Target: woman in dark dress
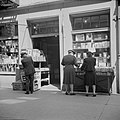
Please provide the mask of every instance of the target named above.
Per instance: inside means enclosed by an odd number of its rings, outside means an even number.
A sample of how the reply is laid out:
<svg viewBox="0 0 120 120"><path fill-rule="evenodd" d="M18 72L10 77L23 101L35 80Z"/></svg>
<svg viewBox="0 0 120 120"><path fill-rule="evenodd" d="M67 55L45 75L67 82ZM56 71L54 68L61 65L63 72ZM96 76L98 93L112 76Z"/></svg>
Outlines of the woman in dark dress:
<svg viewBox="0 0 120 120"><path fill-rule="evenodd" d="M85 84L86 92L86 96L88 96L89 87L91 87L92 85L93 91L93 97L97 96L96 95L95 90L96 92L96 74L95 70L96 60L93 56L92 58L92 53L91 52L87 52L87 58L85 58L83 63L81 67L82 68L80 69L85 71Z"/></svg>
<svg viewBox="0 0 120 120"><path fill-rule="evenodd" d="M62 60L61 64L64 66L65 66L64 69L63 84L65 84L66 94L65 92L66 95L71 94L69 95L74 95L73 88L74 83L75 79L75 72L74 65L78 66L76 58L74 55L75 53L76 52L72 50L68 50L68 55L65 55ZM69 91L69 86L70 88L70 94Z"/></svg>

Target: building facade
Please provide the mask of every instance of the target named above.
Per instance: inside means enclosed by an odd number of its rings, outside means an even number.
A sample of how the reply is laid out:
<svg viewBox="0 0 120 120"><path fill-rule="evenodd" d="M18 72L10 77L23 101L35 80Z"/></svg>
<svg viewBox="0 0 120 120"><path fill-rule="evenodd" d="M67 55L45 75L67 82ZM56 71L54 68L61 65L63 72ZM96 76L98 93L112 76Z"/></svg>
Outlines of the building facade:
<svg viewBox="0 0 120 120"><path fill-rule="evenodd" d="M29 6L19 7L15 9L0 11L0 19L1 17L0 26L1 26L0 31L1 36L0 37L1 46L4 46L1 51L8 60L5 61L5 64L2 63L1 72L11 72L15 71L16 66L20 63L20 53L22 49L36 49L43 50L51 70L50 73L50 80L51 84L59 84L61 89L63 84L63 68L61 65L61 61L63 57L69 49L73 49L77 52L76 56L81 63L84 58L86 51L91 50L95 52L95 56L97 59L97 67L113 67L115 71L115 77L112 86L112 93L119 93L120 89L119 88L120 84L119 83L119 53L119 34L117 26L119 25L118 19L116 22L116 15L117 17L119 12L118 6L116 0L98 0L88 1L68 0L64 1L59 1L47 3L33 5ZM14 64L8 64L12 62ZM90 46L93 45L93 47Z"/></svg>

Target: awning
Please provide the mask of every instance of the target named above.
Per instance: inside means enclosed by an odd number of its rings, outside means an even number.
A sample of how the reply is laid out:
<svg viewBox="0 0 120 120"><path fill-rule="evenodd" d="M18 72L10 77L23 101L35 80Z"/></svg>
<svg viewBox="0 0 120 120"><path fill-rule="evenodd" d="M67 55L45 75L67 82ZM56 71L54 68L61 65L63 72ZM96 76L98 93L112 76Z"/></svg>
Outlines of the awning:
<svg viewBox="0 0 120 120"><path fill-rule="evenodd" d="M0 0L0 10L2 10L10 8L17 8L15 7L19 6L19 0Z"/></svg>

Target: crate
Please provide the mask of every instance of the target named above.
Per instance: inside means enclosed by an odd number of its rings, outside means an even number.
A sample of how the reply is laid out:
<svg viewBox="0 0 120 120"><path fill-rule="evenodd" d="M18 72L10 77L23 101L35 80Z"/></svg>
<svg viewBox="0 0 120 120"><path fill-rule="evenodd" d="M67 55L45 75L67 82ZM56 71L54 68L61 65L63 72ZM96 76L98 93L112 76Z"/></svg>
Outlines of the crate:
<svg viewBox="0 0 120 120"><path fill-rule="evenodd" d="M15 82L12 83L13 89L14 90L23 90L23 83L19 81Z"/></svg>

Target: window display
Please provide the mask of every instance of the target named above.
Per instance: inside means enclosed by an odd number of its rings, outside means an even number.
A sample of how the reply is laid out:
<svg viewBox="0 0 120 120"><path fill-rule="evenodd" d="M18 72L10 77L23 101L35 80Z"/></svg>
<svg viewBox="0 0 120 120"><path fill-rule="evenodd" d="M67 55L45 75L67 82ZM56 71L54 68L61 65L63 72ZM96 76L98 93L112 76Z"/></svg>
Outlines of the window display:
<svg viewBox="0 0 120 120"><path fill-rule="evenodd" d="M7 72L15 72L17 63L18 61L18 41L16 40L1 40L0 43L0 71Z"/></svg>
<svg viewBox="0 0 120 120"><path fill-rule="evenodd" d="M88 16L82 16L78 15L77 17L71 17L72 26L73 30L72 32L73 40L73 48L76 52L77 53L76 56L78 60L79 63L83 63L83 61L86 56L86 52L89 51L93 52L96 59L96 66L99 67L110 67L110 36L109 25L110 27L109 20L109 13L101 14L103 13L97 14L97 13L93 15L92 15L93 13L89 14L86 15Z"/></svg>
<svg viewBox="0 0 120 120"><path fill-rule="evenodd" d="M101 32L93 32L81 34L77 34L73 35L73 48L77 53L76 57L81 61L78 62L82 63L84 58L86 57L86 52L88 51L92 51L94 54L95 59L96 57L96 62L98 67L110 67L110 46L109 31L105 31Z"/></svg>

